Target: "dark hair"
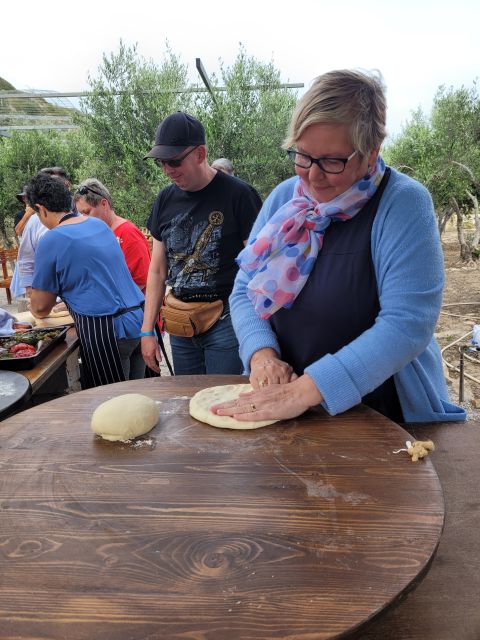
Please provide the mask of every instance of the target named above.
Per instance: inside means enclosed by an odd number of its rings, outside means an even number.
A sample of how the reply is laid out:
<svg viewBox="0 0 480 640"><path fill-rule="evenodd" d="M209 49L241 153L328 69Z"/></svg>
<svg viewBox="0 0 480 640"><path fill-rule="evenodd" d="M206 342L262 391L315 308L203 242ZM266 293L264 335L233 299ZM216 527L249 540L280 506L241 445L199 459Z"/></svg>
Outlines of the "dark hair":
<svg viewBox="0 0 480 640"><path fill-rule="evenodd" d="M35 205L42 205L49 211L54 213L67 212L71 210L72 202L71 195L63 180L53 177L45 172L41 171L26 185L26 193L29 204L35 209Z"/></svg>
<svg viewBox="0 0 480 640"><path fill-rule="evenodd" d="M55 166L53 167L47 167L40 169L39 173L43 173L51 176L60 178L65 181L69 183L71 182L70 176L64 168L60 166Z"/></svg>

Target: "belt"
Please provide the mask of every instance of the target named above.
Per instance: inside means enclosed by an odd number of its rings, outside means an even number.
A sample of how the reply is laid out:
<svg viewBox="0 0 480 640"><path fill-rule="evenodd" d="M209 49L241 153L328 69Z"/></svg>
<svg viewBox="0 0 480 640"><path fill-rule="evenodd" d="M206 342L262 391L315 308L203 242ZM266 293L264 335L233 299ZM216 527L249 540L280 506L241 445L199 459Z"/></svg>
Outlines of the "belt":
<svg viewBox="0 0 480 640"><path fill-rule="evenodd" d="M122 308L113 314L112 313L112 317L117 317L126 313L132 311L143 308L144 304L143 303L140 305L138 305L126 308Z"/></svg>

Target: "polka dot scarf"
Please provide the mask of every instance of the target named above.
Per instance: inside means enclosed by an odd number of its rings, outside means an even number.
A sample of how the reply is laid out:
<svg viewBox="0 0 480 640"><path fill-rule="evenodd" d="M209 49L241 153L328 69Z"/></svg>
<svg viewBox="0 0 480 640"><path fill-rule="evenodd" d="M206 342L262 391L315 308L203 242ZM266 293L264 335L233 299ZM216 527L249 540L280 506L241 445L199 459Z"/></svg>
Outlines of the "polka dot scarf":
<svg viewBox="0 0 480 640"><path fill-rule="evenodd" d="M344 193L325 203L317 203L308 192L300 179L296 184L292 199L281 207L242 251L236 259L240 267L250 278L247 290L247 294L260 318L267 319L281 308L290 308L305 284L323 244L324 232L332 221L348 221L356 215L374 194L385 173L385 164L379 155L374 170L355 183Z"/></svg>

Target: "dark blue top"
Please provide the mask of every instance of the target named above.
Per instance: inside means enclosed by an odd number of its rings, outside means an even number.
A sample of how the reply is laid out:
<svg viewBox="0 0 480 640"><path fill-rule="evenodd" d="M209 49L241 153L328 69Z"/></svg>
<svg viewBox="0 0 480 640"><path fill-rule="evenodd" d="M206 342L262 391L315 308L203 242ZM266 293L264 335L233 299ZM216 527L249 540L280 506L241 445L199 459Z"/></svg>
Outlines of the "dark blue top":
<svg viewBox="0 0 480 640"><path fill-rule="evenodd" d="M269 320L277 336L281 349L281 357L292 366L297 374L301 375L306 367L329 353L334 353L353 340L373 325L380 309L375 272L371 254L371 231L380 198L390 175L388 169L375 195L355 217L347 221L332 222L326 231L323 246L318 256L314 267L305 285L290 309L280 309ZM363 402L394 420L404 421L392 376L374 391L363 398Z"/></svg>

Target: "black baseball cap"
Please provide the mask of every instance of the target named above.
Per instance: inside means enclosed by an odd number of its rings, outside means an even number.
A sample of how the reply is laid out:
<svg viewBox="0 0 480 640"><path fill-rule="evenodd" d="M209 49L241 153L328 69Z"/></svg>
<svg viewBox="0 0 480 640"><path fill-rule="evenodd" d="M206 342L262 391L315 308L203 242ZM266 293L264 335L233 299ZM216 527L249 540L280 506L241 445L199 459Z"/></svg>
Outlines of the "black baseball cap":
<svg viewBox="0 0 480 640"><path fill-rule="evenodd" d="M143 159L154 158L162 160L168 160L181 153L189 147L201 145L205 145L205 130L201 122L192 116L184 112L178 111L165 118L159 125L156 132L155 140L155 144L148 154Z"/></svg>

